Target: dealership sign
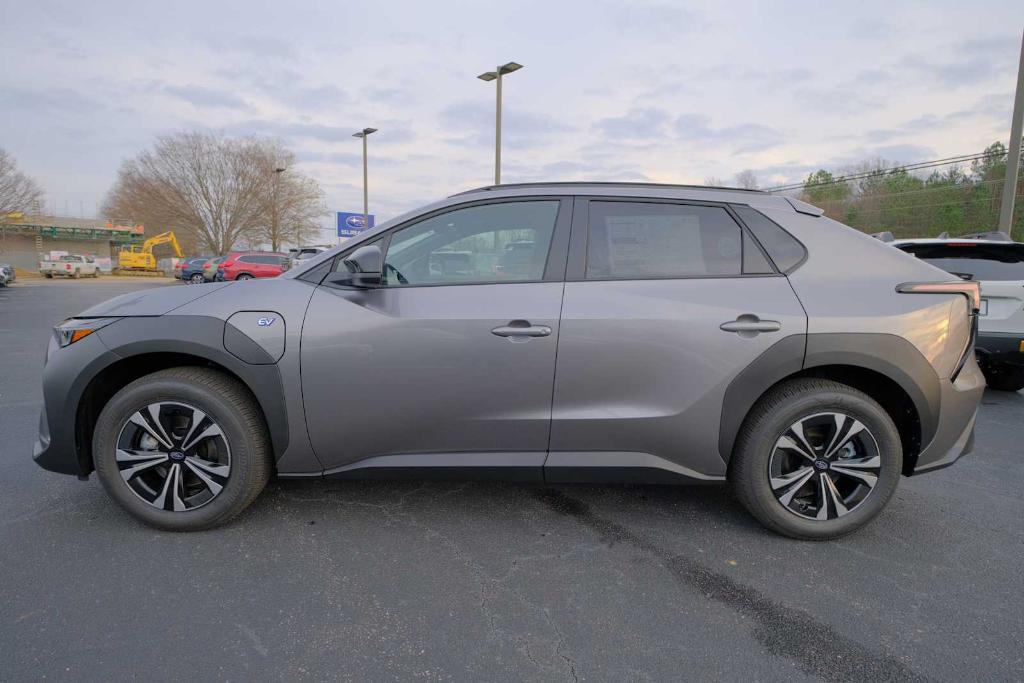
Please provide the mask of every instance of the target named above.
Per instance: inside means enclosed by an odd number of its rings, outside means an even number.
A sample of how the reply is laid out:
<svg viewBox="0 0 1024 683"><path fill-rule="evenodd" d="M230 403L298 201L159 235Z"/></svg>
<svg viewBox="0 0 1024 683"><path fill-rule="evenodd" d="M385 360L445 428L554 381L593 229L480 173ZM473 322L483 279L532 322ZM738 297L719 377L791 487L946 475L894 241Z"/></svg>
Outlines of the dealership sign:
<svg viewBox="0 0 1024 683"><path fill-rule="evenodd" d="M369 226L366 226L363 213L357 213L337 212L337 237L352 237L357 235L367 229L375 227L375 218L373 214L369 215Z"/></svg>

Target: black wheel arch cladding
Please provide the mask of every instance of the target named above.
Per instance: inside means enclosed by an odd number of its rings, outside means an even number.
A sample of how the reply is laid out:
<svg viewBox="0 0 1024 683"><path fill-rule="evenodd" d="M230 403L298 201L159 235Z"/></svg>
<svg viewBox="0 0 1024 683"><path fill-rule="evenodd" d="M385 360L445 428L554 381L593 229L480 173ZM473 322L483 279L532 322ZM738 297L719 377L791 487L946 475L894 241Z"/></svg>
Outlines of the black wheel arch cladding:
<svg viewBox="0 0 1024 683"><path fill-rule="evenodd" d="M815 333L806 335L791 335L780 340L764 352L734 378L727 388L724 397L719 437L719 451L726 463L730 459L738 432L750 410L765 393L781 381L794 376L814 374L815 368L825 369L835 367L872 372L887 378L900 387L912 401L920 424L920 449L926 446L936 434L941 392L939 378L927 359L908 341L895 335L875 333Z"/></svg>
<svg viewBox="0 0 1024 683"><path fill-rule="evenodd" d="M100 331L102 341L111 351L122 359L151 354L167 353L184 355L212 363L238 378L253 394L266 421L275 458L285 452L289 439L287 411L282 380L277 364L267 363L255 364L247 363L225 349L225 321L210 316L166 315L157 317L127 318Z"/></svg>

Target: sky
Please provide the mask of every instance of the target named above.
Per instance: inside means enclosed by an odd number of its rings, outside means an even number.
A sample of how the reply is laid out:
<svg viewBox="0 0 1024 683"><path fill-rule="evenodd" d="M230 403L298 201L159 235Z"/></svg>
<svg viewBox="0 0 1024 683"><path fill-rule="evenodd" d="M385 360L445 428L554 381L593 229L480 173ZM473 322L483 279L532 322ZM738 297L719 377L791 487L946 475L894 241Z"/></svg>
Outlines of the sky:
<svg viewBox="0 0 1024 683"><path fill-rule="evenodd" d="M299 170L319 180L331 211L362 211L361 146L350 134L369 125L380 130L369 138L370 209L381 221L439 198L493 181L495 86L475 77L510 60L526 66L504 80L503 182L604 179L696 184L751 168L763 187L800 180L818 167L833 170L875 157L905 163L978 152L993 141L1008 139L1024 12L1021 0L975 2L674 2L617 0L478 2L396 0L315 2L123 1L70 2L0 0L0 144L43 186L51 209L61 214L94 216L123 161L152 146L158 136L191 130L277 137L297 153Z"/></svg>

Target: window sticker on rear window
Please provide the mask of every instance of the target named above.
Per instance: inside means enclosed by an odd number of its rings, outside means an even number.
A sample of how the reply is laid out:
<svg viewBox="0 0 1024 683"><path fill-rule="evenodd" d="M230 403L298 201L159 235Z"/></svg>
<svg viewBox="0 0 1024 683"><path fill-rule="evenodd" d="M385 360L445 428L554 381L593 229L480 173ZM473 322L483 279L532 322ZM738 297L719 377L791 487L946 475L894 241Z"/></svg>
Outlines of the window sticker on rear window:
<svg viewBox="0 0 1024 683"><path fill-rule="evenodd" d="M652 216L610 216L606 219L609 262L613 273L630 273L636 275L650 275L680 271L702 274L707 272L702 258L698 217L691 215L656 215Z"/></svg>

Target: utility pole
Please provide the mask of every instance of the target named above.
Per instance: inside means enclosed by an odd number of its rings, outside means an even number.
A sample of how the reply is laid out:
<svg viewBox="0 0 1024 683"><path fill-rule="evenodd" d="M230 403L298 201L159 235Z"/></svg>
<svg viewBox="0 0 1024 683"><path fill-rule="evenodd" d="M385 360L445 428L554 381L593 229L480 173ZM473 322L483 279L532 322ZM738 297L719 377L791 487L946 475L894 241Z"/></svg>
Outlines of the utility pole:
<svg viewBox="0 0 1024 683"><path fill-rule="evenodd" d="M522 65L515 62L509 62L497 67L495 71L485 72L477 77L482 81L496 81L496 115L495 138L495 185L500 185L501 157L501 137L502 115L502 76L521 69Z"/></svg>
<svg viewBox="0 0 1024 683"><path fill-rule="evenodd" d="M1015 198L1020 164L1022 127L1024 123L1024 37L1022 37L1021 52L1017 75L1017 81L1006 170L999 222L999 230L1011 235Z"/></svg>

